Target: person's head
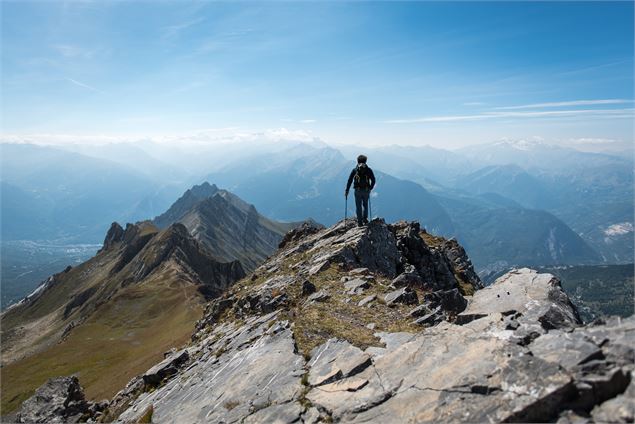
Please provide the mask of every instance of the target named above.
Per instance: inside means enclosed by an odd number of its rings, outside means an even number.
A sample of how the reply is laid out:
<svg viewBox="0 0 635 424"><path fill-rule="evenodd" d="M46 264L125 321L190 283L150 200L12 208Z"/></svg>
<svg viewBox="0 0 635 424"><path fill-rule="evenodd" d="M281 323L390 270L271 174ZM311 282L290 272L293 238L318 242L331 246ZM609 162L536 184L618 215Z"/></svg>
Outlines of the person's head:
<svg viewBox="0 0 635 424"><path fill-rule="evenodd" d="M360 164L366 164L367 160L367 157L364 155L359 155L357 158L357 163Z"/></svg>

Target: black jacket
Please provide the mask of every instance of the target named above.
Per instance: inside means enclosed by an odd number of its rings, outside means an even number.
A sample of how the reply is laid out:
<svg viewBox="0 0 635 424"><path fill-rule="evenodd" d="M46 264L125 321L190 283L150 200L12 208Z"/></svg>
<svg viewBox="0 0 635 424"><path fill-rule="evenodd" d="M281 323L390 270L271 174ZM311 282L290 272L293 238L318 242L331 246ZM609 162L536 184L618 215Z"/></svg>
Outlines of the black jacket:
<svg viewBox="0 0 635 424"><path fill-rule="evenodd" d="M355 177L357 173L359 165L354 168L351 172L347 182L346 191L347 193L350 189L350 187L354 179L355 181L354 188L356 189L360 188L360 185ZM370 167L366 166L366 169L362 172L368 177L370 184L369 188L371 191L374 187L376 182L374 174Z"/></svg>

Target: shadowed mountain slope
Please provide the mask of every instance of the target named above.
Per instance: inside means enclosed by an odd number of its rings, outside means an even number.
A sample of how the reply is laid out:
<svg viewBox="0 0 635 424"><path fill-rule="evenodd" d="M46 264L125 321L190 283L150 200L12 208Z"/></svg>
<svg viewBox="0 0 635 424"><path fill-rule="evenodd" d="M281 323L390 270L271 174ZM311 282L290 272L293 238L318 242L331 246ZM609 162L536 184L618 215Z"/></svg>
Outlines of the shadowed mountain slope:
<svg viewBox="0 0 635 424"><path fill-rule="evenodd" d="M164 351L185 341L194 322L201 317L203 302L219 295L236 280L245 275L239 262L219 262L178 223L161 231L148 221L136 224L128 224L125 230L116 223L112 224L101 249L96 256L80 265L49 277L35 292L2 314L2 404L4 413L14 408L48 378L63 373L78 373L91 398L108 397L123 386L127 380L158 360Z"/></svg>

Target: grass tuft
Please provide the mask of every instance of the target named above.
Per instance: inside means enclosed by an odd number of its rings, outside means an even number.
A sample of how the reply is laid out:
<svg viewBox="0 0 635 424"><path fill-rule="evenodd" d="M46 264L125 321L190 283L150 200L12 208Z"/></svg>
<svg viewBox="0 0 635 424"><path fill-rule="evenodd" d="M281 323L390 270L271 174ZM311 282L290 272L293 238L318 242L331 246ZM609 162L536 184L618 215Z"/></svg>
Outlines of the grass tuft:
<svg viewBox="0 0 635 424"><path fill-rule="evenodd" d="M144 412L142 416L138 419L137 423L141 424L142 423L152 423L153 411L154 413L153 405L150 405Z"/></svg>
<svg viewBox="0 0 635 424"><path fill-rule="evenodd" d="M240 404L240 402L235 400L230 400L223 403L224 408L230 411L236 407Z"/></svg>

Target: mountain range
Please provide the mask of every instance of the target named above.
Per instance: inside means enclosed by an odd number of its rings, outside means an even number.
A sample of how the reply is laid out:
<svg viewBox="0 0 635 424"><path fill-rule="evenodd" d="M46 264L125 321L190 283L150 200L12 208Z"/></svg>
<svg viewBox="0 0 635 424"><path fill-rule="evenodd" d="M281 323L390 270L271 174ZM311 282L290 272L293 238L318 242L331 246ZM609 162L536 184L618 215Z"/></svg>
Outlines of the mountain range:
<svg viewBox="0 0 635 424"><path fill-rule="evenodd" d="M429 231L457 239L465 245L479 271L488 272L520 265L579 263L592 263L601 261L599 254L585 241L557 217L543 210L529 209L499 194L494 198L483 193L472 195L450 190L432 193L420 185L407 180L401 180L377 170L377 187L370 200L374 216L381 216L388 220L408 219L420 221ZM257 159L241 162L209 176L210 180L218 181L249 201L259 205L265 214L280 219L295 220L311 212L317 221L329 225L342 217L342 189L353 164L345 159L338 151L324 148L311 148L306 146L301 154L295 151L290 161L285 162L278 156L276 165L258 170ZM266 158L262 161L268 164L273 163Z"/></svg>
<svg viewBox="0 0 635 424"><path fill-rule="evenodd" d="M50 276L31 294L2 313L2 410L6 411L14 408L48 377L62 373L79 373L91 397L111 396L131 378L157 360L163 352L186 341L196 320L200 319L206 301L217 297L236 281L275 252L285 233L299 225L275 222L260 215L255 208L234 195L209 184L203 184L186 191L168 210L151 221L142 221L122 227L116 222L112 223L97 254L85 262ZM127 364L125 372L111 373L111 368L122 361Z"/></svg>
<svg viewBox="0 0 635 424"><path fill-rule="evenodd" d="M111 221L133 222L162 214L186 188L210 180L257 206L263 214L278 221L299 222L310 217L328 226L344 217L343 185L354 163L347 158L366 151L379 180L371 201L373 214L390 220L417 219L430 231L459 239L466 247L481 275L501 271L513 266L615 263L633 262L633 164L627 157L584 152L535 142L501 142L453 151L427 147L389 146L378 148L359 146L330 147L324 143L266 139L258 140L183 144L177 147L148 141L134 144L54 147L2 144L2 214L3 284L34 287L41 276L10 261L17 253L15 242L20 243L20 251L30 245L98 244ZM33 255L33 269L43 268L38 255ZM23 157L29 159L26 167L17 166ZM349 198L347 216L355 211ZM263 245L272 245L264 235ZM198 224L193 217L189 228Z"/></svg>

